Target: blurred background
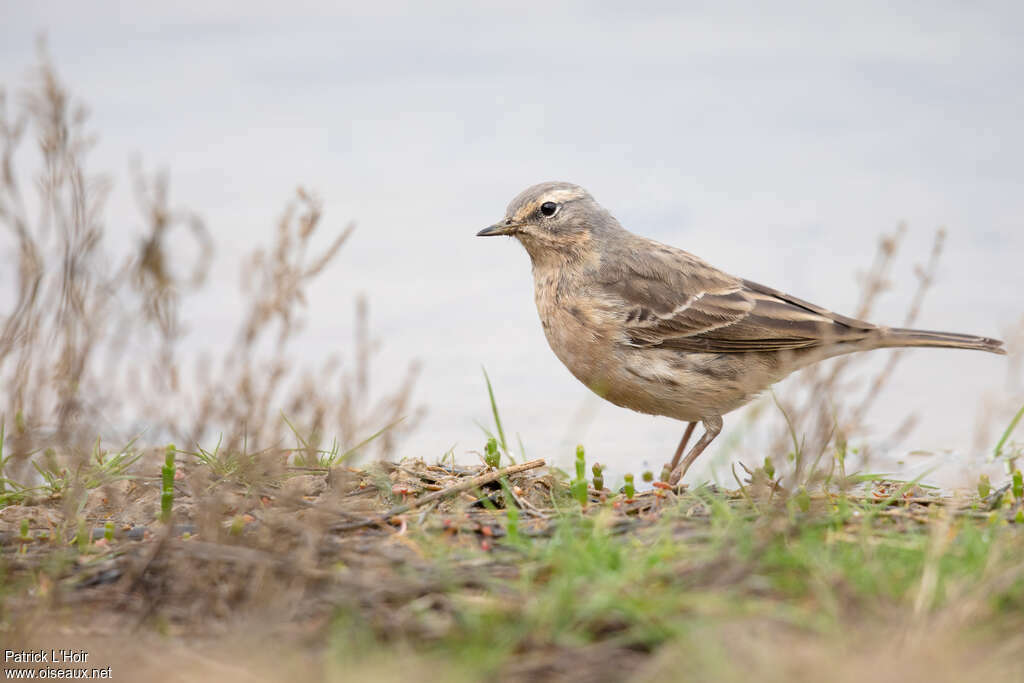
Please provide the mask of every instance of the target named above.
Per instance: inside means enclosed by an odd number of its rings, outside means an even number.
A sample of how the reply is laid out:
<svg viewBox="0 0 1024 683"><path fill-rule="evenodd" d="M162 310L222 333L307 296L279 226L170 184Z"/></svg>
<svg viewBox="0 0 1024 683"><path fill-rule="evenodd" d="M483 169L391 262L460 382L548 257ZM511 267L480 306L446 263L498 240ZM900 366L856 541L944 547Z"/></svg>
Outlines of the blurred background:
<svg viewBox="0 0 1024 683"><path fill-rule="evenodd" d="M184 350L217 347L220 331L237 325L240 261L257 235L270 235L281 208L301 183L324 200L324 223L337 231L353 220L358 226L338 257L309 290L299 361L338 352L345 363L357 294L367 294L371 332L381 345L374 366L374 385L400 383L412 358L423 363L413 400L428 412L396 454L434 459L451 449L460 457L481 448L491 416L481 366L490 374L507 432L520 434L527 454L567 467L576 442L616 471L657 468L673 451L683 425L605 405L575 380L548 349L535 313L528 257L513 240L476 240L473 233L503 216L506 203L528 184L559 179L583 185L630 230L695 253L723 269L845 313L853 313L880 234L908 224L887 291L871 315L880 324L900 324L917 285L914 266L927 261L936 229L947 228L945 251L917 323L926 328L999 336L1019 334L1024 306L1024 127L1024 57L1019 40L1024 11L1015 3L906 5L792 3L711 5L704 3L320 3L146 3L2 2L0 83L21 84L43 34L59 74L89 106L98 139L91 165L113 171L106 240L114 252L136 248L143 234L130 173L133 160L169 170L172 201L203 216L219 258L204 296L183 299ZM890 433L916 412L916 427L890 454L898 471L912 472L911 450L946 454L942 475L951 481L983 461L1024 396L1020 366L1005 358L962 351L921 350L909 352L866 418L865 439ZM750 429L739 442L722 437L696 470L705 475L725 458L754 459L772 435ZM0 241L0 280L14 271L10 245ZM166 247L186 262L196 243L183 239ZM726 435L744 420L726 416Z"/></svg>

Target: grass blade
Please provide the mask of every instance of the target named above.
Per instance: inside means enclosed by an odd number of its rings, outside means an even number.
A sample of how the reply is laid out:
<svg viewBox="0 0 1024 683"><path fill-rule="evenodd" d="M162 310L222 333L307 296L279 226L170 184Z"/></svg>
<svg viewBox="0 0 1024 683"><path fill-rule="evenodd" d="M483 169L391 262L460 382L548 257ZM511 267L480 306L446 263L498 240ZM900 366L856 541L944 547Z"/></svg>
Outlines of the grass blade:
<svg viewBox="0 0 1024 683"><path fill-rule="evenodd" d="M493 389L491 382L485 368L482 368L488 392L491 407L498 435L500 445L503 451L508 455L508 448Z"/></svg>
<svg viewBox="0 0 1024 683"><path fill-rule="evenodd" d="M355 455L357 451L377 438L390 429L396 426L406 418L404 416L385 426L373 434L357 444L350 449L335 458L332 464L343 463Z"/></svg>
<svg viewBox="0 0 1024 683"><path fill-rule="evenodd" d="M1001 454L1004 446L1024 414L1024 405L1022 405L1011 421L1007 428L1002 435L995 448L993 457L998 458Z"/></svg>

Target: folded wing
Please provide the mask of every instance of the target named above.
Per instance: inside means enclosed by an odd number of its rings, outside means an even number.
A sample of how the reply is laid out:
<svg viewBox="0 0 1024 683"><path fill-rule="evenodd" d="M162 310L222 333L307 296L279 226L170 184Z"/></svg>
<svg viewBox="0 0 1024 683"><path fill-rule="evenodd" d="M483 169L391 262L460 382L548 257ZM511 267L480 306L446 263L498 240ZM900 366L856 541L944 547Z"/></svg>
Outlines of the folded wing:
<svg viewBox="0 0 1024 683"><path fill-rule="evenodd" d="M628 257L602 267L599 279L603 288L602 299L616 302L605 311L620 316L627 342L635 346L671 348L686 351L717 353L797 349L844 341L858 341L878 331L872 324L839 315L771 288L725 274L686 252L663 245L631 250Z"/></svg>

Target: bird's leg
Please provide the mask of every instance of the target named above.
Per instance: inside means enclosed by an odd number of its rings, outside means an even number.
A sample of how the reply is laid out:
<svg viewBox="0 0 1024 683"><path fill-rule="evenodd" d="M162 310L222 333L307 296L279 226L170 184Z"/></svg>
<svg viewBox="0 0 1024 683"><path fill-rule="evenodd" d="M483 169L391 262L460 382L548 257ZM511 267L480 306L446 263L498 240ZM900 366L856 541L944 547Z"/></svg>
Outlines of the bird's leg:
<svg viewBox="0 0 1024 683"><path fill-rule="evenodd" d="M667 467L669 473L673 472L677 467L696 425L696 422L690 422L685 430L683 435L673 456L670 463Z"/></svg>
<svg viewBox="0 0 1024 683"><path fill-rule="evenodd" d="M673 469L669 477L668 483L672 486L676 486L680 481L694 461L718 435L721 431L723 426L723 419L719 416L713 416L702 420L705 432L679 465Z"/></svg>

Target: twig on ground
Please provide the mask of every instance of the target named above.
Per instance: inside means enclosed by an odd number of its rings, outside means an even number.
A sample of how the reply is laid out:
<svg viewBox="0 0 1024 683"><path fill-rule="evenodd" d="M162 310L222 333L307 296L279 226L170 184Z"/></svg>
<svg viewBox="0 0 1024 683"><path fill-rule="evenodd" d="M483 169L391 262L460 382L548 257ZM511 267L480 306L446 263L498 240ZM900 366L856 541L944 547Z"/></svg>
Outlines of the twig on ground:
<svg viewBox="0 0 1024 683"><path fill-rule="evenodd" d="M378 517L334 526L333 531L344 531L387 522L394 517L436 500L440 500L459 493L473 489L498 480L503 477L541 467L547 463L542 459L537 459L528 462L499 469L466 479L454 485L439 491L434 492L392 508Z"/></svg>

